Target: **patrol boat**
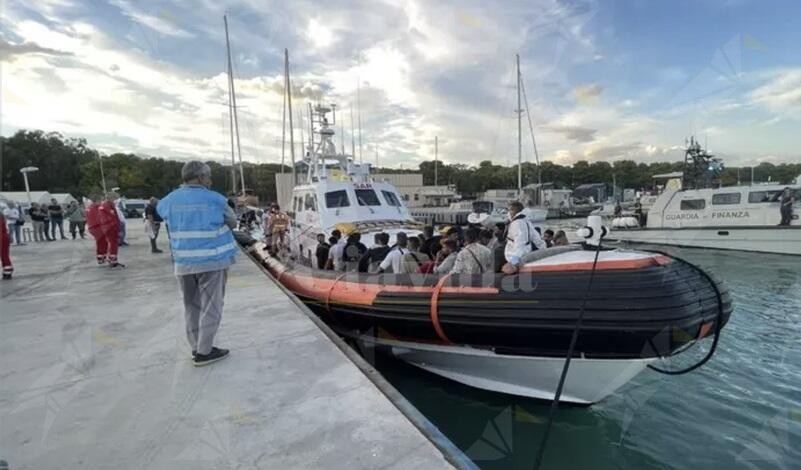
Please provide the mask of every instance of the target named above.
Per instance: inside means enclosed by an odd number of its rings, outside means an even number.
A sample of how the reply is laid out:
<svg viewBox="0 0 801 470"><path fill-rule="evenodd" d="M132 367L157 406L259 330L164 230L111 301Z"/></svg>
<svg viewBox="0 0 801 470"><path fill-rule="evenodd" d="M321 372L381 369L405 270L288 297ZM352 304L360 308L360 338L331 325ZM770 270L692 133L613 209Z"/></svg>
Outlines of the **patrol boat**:
<svg viewBox="0 0 801 470"><path fill-rule="evenodd" d="M665 189L658 197L648 212L646 225L641 228L634 218L622 218L613 220L613 239L629 242L772 253L801 255L801 221L799 217L799 208L795 208L790 225L780 227L780 199L784 188L789 187L797 201L801 200L801 177L797 178L795 183L790 185L760 184L720 187L715 179L722 168L721 160L708 153L692 138L686 148L685 167L681 177L668 181Z"/></svg>
<svg viewBox="0 0 801 470"><path fill-rule="evenodd" d="M579 314L584 317L562 396L563 401L581 404L593 404L612 393L654 362L681 352L704 338L718 334L731 313L731 302L725 287L695 266L662 254L618 249L599 249L597 244L605 230L598 224L580 233L597 243L536 251L524 257L519 273L511 275L490 272L473 276L350 272L317 269L314 256L317 233L328 235L335 229L361 232L363 244L370 245L376 232L390 233L392 245L399 231L417 235L420 228L391 184L370 179L369 166L356 163L351 155L338 154L332 140L334 132L326 117L331 107L314 106L314 136L305 157L308 169L305 182L294 189L290 210L293 216L290 231L291 255L274 257L257 247L249 252L262 263L277 282L296 295L338 333L362 348L374 348L422 369L476 388L543 399L552 399ZM589 292L587 288L590 277L594 279Z"/></svg>

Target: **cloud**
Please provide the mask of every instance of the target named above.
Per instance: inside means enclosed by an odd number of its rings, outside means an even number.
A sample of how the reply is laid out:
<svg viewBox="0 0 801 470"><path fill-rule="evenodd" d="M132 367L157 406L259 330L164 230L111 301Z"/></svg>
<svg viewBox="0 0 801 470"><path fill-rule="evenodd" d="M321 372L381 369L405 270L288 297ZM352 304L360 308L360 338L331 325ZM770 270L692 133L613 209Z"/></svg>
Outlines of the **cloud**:
<svg viewBox="0 0 801 470"><path fill-rule="evenodd" d="M773 112L782 115L787 115L797 117L801 117L801 68L780 71L770 80L750 93L750 97L753 103L760 105Z"/></svg>
<svg viewBox="0 0 801 470"><path fill-rule="evenodd" d="M624 144L601 146L593 148L587 151L585 155L592 159L599 159L603 160L612 159L631 159L640 156L644 153L648 153L642 143L638 142L633 142ZM655 153L655 148L652 147L648 149L651 153Z"/></svg>
<svg viewBox="0 0 801 470"><path fill-rule="evenodd" d="M597 103L599 97L604 90L604 86L597 84L591 84L589 85L584 85L576 87L573 91L574 98L578 103L585 104L592 104Z"/></svg>
<svg viewBox="0 0 801 470"><path fill-rule="evenodd" d="M593 141L598 130L579 126L550 126L548 129L554 132L562 134L568 139L575 142L585 143Z"/></svg>
<svg viewBox="0 0 801 470"><path fill-rule="evenodd" d="M356 88L360 83L362 154L372 159L377 148L381 164L410 166L433 157L433 138L439 136L441 160L473 164L490 158L503 165L516 162L517 144L515 54L519 53L532 121L541 158L564 162L593 158L672 158L674 153L662 153L695 130L716 126L723 131L713 140L718 148L732 140L729 116L791 101L791 86L733 98L730 103L743 102L743 108L707 107L691 114L654 111L653 99L635 86L620 95L619 82L597 72L610 74L603 65L626 53L610 48L595 17L600 7L596 1L515 0L492 5L479 0L428 2L417 0L330 0L323 15L316 0L278 1L265 10L262 0L199 1L177 0L166 10L130 0L115 0L112 8L92 9L72 0L47 0L43 2L10 2L7 41L40 48L15 55L4 74L4 121L6 132L25 127L43 128L86 137L91 144L105 151L130 151L174 157L225 159L229 146L223 14L228 14L244 159L250 161L280 161L284 47L290 50L296 140L308 132L307 103L320 101L337 104L337 134L342 128L347 150L351 139L350 108L357 105ZM727 80L747 83L727 45L710 67L726 71ZM681 71L693 71L689 63L674 71L667 62L654 67L654 82L670 77L678 85ZM533 161L533 148L524 122L524 159ZM783 148L770 148L769 154L784 155ZM769 129L783 129L781 121Z"/></svg>
<svg viewBox="0 0 801 470"><path fill-rule="evenodd" d="M0 57L5 61L13 60L17 56L29 54L35 54L57 56L67 56L71 53L55 49L41 46L32 42L26 42L19 44L14 44L6 41L2 38L0 38Z"/></svg>
<svg viewBox="0 0 801 470"><path fill-rule="evenodd" d="M193 38L193 34L178 26L176 16L164 9L155 14L149 13L144 11L127 0L112 0L112 4L118 7L123 14L132 20L157 32L164 35L181 38Z"/></svg>

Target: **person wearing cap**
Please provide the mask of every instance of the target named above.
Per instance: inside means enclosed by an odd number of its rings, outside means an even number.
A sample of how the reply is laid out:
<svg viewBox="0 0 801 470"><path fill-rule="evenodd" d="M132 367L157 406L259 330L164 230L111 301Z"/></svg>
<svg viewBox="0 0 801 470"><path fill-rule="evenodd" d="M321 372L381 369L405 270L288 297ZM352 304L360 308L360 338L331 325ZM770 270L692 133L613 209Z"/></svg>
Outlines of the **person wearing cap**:
<svg viewBox="0 0 801 470"><path fill-rule="evenodd" d="M523 210L523 204L518 201L513 201L509 203L508 209L510 222L507 229L506 237L505 256L506 263L501 270L507 274L513 274L518 272L521 261L524 256L534 250L548 247L522 212Z"/></svg>
<svg viewBox="0 0 801 470"><path fill-rule="evenodd" d="M235 211L229 207L224 196L210 189L212 183L210 166L200 161L189 161L183 165L181 172L183 184L165 197L157 204L157 210L167 225L174 264L174 270L183 298L187 338L191 348L195 366L203 366L225 358L229 355L229 350L215 347L214 341L221 322L229 266L234 264L238 249L232 231L238 225Z"/></svg>

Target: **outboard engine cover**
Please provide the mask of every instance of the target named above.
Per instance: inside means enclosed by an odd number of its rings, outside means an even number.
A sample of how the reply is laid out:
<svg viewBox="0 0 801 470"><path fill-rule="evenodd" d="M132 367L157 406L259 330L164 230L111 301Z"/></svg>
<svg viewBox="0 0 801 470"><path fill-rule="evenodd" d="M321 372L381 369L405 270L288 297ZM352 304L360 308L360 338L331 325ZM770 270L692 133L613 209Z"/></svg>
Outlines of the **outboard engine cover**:
<svg viewBox="0 0 801 470"><path fill-rule="evenodd" d="M603 225L601 216L597 215L591 215L587 217L587 225L578 229L576 232L577 236L583 238L586 244L594 246L598 246L602 238L606 237L609 233L609 229Z"/></svg>

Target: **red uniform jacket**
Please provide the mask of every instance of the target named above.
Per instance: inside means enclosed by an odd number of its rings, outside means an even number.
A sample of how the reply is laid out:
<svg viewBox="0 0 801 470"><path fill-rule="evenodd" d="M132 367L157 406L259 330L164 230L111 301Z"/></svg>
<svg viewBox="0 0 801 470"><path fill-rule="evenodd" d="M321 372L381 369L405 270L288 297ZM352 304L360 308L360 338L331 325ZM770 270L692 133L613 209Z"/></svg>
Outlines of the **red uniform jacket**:
<svg viewBox="0 0 801 470"><path fill-rule="evenodd" d="M119 228L119 220L116 213L116 209L111 201L105 201L101 203L93 202L86 211L86 221L89 232L94 236L103 234L116 235Z"/></svg>

